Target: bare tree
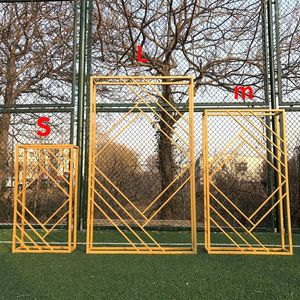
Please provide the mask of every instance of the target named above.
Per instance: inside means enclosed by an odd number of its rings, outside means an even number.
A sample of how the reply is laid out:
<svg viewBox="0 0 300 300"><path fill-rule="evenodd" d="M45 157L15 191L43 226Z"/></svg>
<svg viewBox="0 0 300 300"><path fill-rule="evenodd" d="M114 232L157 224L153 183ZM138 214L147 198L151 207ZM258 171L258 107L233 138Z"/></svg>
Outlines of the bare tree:
<svg viewBox="0 0 300 300"><path fill-rule="evenodd" d="M282 80L282 85L283 101L285 102L290 101L299 103L300 79L300 55L299 51L300 43L300 5L299 1L281 1L280 30L280 52L281 58Z"/></svg>
<svg viewBox="0 0 300 300"><path fill-rule="evenodd" d="M72 4L63 3L45 3L1 4L0 22L0 99L6 108L19 103L30 105L32 103L61 103L68 101L66 93L62 91L63 85L66 87L70 82L72 55L72 38L73 34L72 29L73 15ZM11 121L11 113L3 113L0 118L0 187L4 189L7 167L8 155L9 129Z"/></svg>
<svg viewBox="0 0 300 300"><path fill-rule="evenodd" d="M98 71L105 74L147 74L168 76L173 75L193 75L195 79L195 93L196 99L200 100L199 95L207 101L211 101L208 97L214 95L217 87L219 102L226 101L233 96L225 91L233 91L233 87L238 84L252 85L256 91L257 99L263 98L261 92L263 84L263 53L261 21L261 1L228 1L224 0L206 1L175 1L125 0L117 1L97 0L94 16L94 21L97 25L93 37L93 63L94 73ZM159 128L157 132L157 143L158 163L161 175L161 189L165 189L175 176L177 167L172 142L167 136L172 138L176 122L181 116L175 111L171 117L165 112L159 112L161 117L157 121ZM161 92L160 102L164 98L169 102L176 105L187 100L184 96L179 97L170 85L163 85ZM148 59L148 63L138 63L136 57L136 49L139 44L143 46L144 57ZM171 218L173 214L171 207L162 211L162 218ZM173 192L170 188L165 194L166 198Z"/></svg>

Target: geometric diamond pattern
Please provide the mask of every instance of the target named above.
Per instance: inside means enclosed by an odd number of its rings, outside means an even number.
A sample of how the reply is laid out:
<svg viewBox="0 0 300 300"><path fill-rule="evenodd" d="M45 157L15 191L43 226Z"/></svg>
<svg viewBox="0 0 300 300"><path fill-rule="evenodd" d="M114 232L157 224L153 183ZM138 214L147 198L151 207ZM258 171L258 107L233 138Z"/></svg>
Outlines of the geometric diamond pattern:
<svg viewBox="0 0 300 300"><path fill-rule="evenodd" d="M203 114L203 152L205 228L205 247L208 253L219 254L265 254L292 255L292 245L290 211L288 183L287 156L285 134L285 110L265 110L257 109L229 110L206 110ZM260 193L258 199L252 205L253 211L246 213L243 208L247 206L242 199L246 195L241 193L243 185L250 187L260 185L262 170L268 170L275 178L274 186L265 191ZM279 231L277 244L262 240L264 236L258 233L261 225L278 213L278 223ZM232 132L226 144L218 148L215 137L218 133L218 123L220 119L223 126ZM236 181L236 186L240 186L240 190L227 189L223 182L226 175L232 177L232 181ZM222 243L213 241L213 230L220 232L223 238ZM239 164L244 166L245 171L240 174L235 166ZM251 163L256 165L252 170L246 166Z"/></svg>
<svg viewBox="0 0 300 300"><path fill-rule="evenodd" d="M78 147L71 145L17 145L16 156L14 199L13 248L12 253L69 253L76 249L76 224L77 202L77 177ZM65 228L68 230L56 230Z"/></svg>
<svg viewBox="0 0 300 300"><path fill-rule="evenodd" d="M173 78L157 77L91 77L90 138L89 142L90 148L88 212L87 241L87 253L136 253L141 254L196 253L196 233L194 159L193 130L193 115L192 111L193 101L193 93L189 94L187 103L191 113L183 114L176 106L163 96L159 89L163 85L187 85L191 91L193 85L192 78L188 77ZM99 161L103 160L107 163L112 160L109 158L111 146L117 144L118 140L130 134L131 126L139 122L148 124L167 139L169 140L173 148L185 162L174 178L160 191L153 195L146 205L141 206L141 202L128 195L125 190L120 187L120 182L112 178L110 174L106 172L105 167ZM164 247L153 232L149 229L166 205L173 205L174 199L186 188L190 188L191 220L191 247L182 246ZM126 86L129 93L135 99L131 108L111 125L107 130L98 137L96 127L96 86L117 85ZM94 241L96 219L101 218L106 220L123 241L126 246L100 245ZM139 140L142 136L131 136L132 139Z"/></svg>

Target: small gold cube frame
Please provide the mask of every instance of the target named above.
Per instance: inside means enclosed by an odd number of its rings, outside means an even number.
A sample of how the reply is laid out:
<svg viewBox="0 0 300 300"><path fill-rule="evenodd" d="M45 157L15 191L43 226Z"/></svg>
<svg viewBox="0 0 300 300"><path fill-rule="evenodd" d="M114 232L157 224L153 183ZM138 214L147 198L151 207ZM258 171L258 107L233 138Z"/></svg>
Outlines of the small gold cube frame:
<svg viewBox="0 0 300 300"><path fill-rule="evenodd" d="M77 192L78 172L78 147L66 144L36 144L34 145L17 145L16 149L15 166L14 199L14 211L13 232L12 253L69 253L76 249Z"/></svg>

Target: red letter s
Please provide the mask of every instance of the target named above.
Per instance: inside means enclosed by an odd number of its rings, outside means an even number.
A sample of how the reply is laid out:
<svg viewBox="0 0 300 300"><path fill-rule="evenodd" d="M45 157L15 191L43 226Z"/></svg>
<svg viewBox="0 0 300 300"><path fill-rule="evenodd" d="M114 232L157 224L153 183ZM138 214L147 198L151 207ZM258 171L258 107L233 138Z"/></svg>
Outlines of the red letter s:
<svg viewBox="0 0 300 300"><path fill-rule="evenodd" d="M44 131L37 131L37 133L39 136L43 136L44 137L49 135L51 131L51 129L49 125L44 124L44 122L49 122L50 120L50 118L46 117L40 117L37 122L38 126L44 129Z"/></svg>

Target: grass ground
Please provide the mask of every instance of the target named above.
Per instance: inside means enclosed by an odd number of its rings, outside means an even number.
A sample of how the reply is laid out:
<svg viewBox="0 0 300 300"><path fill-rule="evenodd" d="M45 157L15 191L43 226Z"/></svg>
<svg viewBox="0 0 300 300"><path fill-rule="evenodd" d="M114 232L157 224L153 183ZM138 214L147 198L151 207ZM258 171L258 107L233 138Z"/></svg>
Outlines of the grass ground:
<svg viewBox="0 0 300 300"><path fill-rule="evenodd" d="M243 256L207 255L200 246L198 255L141 256L135 255L86 255L84 245L79 245L78 250L71 254L10 254L11 244L0 244L0 299L162 299L300 299L300 248L296 248L293 256ZM11 237L11 232L3 229L0 233L0 241L9 241ZM300 235L294 237L294 244L300 244ZM79 240L84 241L84 233L79 235ZM202 242L203 238L201 233L198 239Z"/></svg>

